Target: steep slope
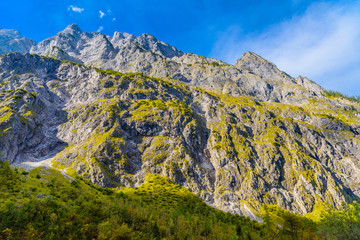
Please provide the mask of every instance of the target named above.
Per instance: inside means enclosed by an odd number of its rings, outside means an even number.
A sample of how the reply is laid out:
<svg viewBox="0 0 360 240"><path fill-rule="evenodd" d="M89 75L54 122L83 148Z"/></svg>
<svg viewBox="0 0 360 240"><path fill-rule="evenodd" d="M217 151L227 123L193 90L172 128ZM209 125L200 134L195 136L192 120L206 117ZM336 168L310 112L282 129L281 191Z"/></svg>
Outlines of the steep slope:
<svg viewBox="0 0 360 240"><path fill-rule="evenodd" d="M172 184L163 177L149 175L143 185L138 188L115 190L98 187L79 177L74 178L64 175L53 169L36 168L29 172L12 170L6 163L0 162L0 220L0 239L7 239L115 239L203 239L271 239L265 235L265 225L250 220L242 216L228 214L208 206L199 198L180 186ZM285 236L290 235L284 232Z"/></svg>
<svg viewBox="0 0 360 240"><path fill-rule="evenodd" d="M272 101L296 104L301 103L306 98L314 97L319 98L323 89L314 83L308 84L300 84L299 81L278 70L275 65L253 53L245 53L235 66L227 64L218 60L189 53L184 53L172 46L158 40L153 35L143 34L138 37L131 34L115 32L113 37L107 36L100 33L84 33L76 24L72 24L55 36L47 39L32 47L30 52L35 54L51 56L61 60L67 60L104 69L110 69L122 72L140 72L149 76L164 78L169 77L183 82L188 85L205 89L218 91L235 96L249 96L261 101Z"/></svg>
<svg viewBox="0 0 360 240"><path fill-rule="evenodd" d="M51 161L53 166L64 171L76 173L101 186L140 186L148 173L166 176L173 182L185 187L202 198L205 202L222 210L257 218L256 213L264 203L274 204L297 213L308 213L319 205L341 208L344 203L359 199L360 106L354 102L319 96L303 97L300 106L273 102L260 102L249 97L236 97L217 91L210 91L188 86L182 82L168 78L160 79L137 73L121 73L109 70L105 71L81 65L34 55L13 53L4 55L0 59L1 112L0 127L0 159L15 163L30 161ZM306 79L298 78L298 85L306 84ZM245 62L239 63L250 69L253 67Z"/></svg>
<svg viewBox="0 0 360 240"><path fill-rule="evenodd" d="M242 216L222 212L208 206L199 198L195 196L185 189L171 183L166 178L153 175L148 175L145 182L138 188L107 189L99 187L78 176L73 178L65 175L53 169L45 168L37 168L28 172L10 168L8 163L0 162L0 235L1 239L142 239L215 239L219 240L238 239L285 239L359 239L360 204L356 203L350 205L341 211L324 212L318 215L320 220L315 222L308 218L291 213L276 206L265 206L263 213L265 223L254 222Z"/></svg>
<svg viewBox="0 0 360 240"><path fill-rule="evenodd" d="M36 45L36 42L30 39L21 36L20 32L14 30L0 29L0 55L5 53L12 52L17 52L24 53L29 52L30 48L35 45Z"/></svg>

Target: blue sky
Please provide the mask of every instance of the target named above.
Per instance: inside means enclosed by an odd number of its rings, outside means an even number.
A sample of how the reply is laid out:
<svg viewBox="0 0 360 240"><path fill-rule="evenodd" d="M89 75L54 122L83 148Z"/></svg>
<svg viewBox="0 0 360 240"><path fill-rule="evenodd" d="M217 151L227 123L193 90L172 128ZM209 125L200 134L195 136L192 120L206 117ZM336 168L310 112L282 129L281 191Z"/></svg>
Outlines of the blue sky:
<svg viewBox="0 0 360 240"><path fill-rule="evenodd" d="M306 76L328 89L337 90L350 95L360 95L360 1L325 1L291 0L266 1L242 0L235 1L229 0L185 0L181 1L147 0L104 0L100 1L86 0L41 1L37 0L0 0L0 28L19 30L23 36L31 38L38 42L57 33L72 23L76 23L86 32L100 31L105 34L112 35L114 31L133 33L139 35L146 32L152 34L159 39L175 46L181 50L219 59L232 64L246 51L252 51L275 63L280 69L295 77L299 75Z"/></svg>

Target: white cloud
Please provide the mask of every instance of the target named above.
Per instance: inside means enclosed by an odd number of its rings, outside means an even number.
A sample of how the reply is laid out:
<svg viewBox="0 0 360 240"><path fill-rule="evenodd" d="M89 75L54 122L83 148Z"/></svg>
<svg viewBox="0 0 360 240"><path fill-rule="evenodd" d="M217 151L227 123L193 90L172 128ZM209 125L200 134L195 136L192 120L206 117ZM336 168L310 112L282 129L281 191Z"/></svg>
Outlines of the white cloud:
<svg viewBox="0 0 360 240"><path fill-rule="evenodd" d="M113 18L112 21L115 21L116 19L117 18Z"/></svg>
<svg viewBox="0 0 360 240"><path fill-rule="evenodd" d="M101 32L104 28L103 26L100 26L97 31L97 32Z"/></svg>
<svg viewBox="0 0 360 240"><path fill-rule="evenodd" d="M102 18L106 15L103 11L100 10L99 13L99 17Z"/></svg>
<svg viewBox="0 0 360 240"><path fill-rule="evenodd" d="M300 16L295 16L291 19L270 27L264 32L257 34L241 36L241 30L238 26L233 26L220 37L213 50L211 56L233 63L246 51L253 51L273 62L281 69L293 76L304 75L319 83L325 87L331 89L343 91L349 94L360 95L360 72L358 69L360 65L360 4L355 4L343 6L334 4L317 3L310 6L304 14Z"/></svg>
<svg viewBox="0 0 360 240"><path fill-rule="evenodd" d="M81 8L71 5L68 7L68 11L74 11L72 12L82 13L84 10L84 8Z"/></svg>

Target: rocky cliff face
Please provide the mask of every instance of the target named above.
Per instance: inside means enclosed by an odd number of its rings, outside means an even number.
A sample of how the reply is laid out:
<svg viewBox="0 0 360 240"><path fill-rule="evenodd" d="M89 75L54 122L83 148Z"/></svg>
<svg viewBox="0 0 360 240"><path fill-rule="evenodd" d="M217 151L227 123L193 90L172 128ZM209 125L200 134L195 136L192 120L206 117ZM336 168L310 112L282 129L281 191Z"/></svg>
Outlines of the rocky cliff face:
<svg viewBox="0 0 360 240"><path fill-rule="evenodd" d="M35 45L36 45L36 42L30 39L22 37L21 36L20 32L14 30L0 29L0 55L5 53L12 52L17 52L24 53L29 52L30 48Z"/></svg>
<svg viewBox="0 0 360 240"><path fill-rule="evenodd" d="M275 65L253 53L245 53L235 66L225 64L220 61L182 52L146 34L139 37L127 34L116 33L111 37L96 33L84 33L74 24L57 35L38 44L31 51L71 61L104 68L108 66L123 72L138 71L163 78L151 77L141 73L122 73L110 70L103 70L83 65L30 54L10 53L0 57L0 159L22 164L44 163L65 171L78 174L101 186L139 186L147 173L163 175L200 196L209 204L223 210L256 218L254 214L264 203L276 204L286 209L302 214L313 211L316 207L326 205L339 208L345 203L360 198L359 155L360 107L357 103L344 100L324 97L320 86L303 77L293 78L277 69ZM178 72L185 78L179 78Z"/></svg>
<svg viewBox="0 0 360 240"><path fill-rule="evenodd" d="M189 53L184 53L172 46L158 40L150 34L144 34L138 37L130 34L115 32L113 37L107 36L100 33L85 33L74 23L55 36L45 40L31 48L31 53L42 55L52 56L61 60L66 60L104 69L110 69L122 72L139 72L149 76L164 78L169 77L182 82L190 86L217 91L235 96L250 96L260 101L273 101L297 104L305 98L321 95L322 88L315 84L300 84L293 78L281 71L273 64L253 53L245 53L235 66L227 64L218 60Z"/></svg>

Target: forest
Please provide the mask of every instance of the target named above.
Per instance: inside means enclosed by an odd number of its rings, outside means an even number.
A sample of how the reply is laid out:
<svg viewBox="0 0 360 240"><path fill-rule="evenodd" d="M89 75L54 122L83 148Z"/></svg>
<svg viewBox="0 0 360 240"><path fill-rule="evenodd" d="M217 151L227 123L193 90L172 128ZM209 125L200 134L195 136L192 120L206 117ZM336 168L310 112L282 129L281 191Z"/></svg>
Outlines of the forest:
<svg viewBox="0 0 360 240"><path fill-rule="evenodd" d="M172 183L165 178L154 175L148 175L145 182L140 187L130 188L112 189L99 187L80 177L70 177L56 170L48 168L37 168L28 172L22 169L11 168L7 162L0 162L0 239L7 239L235 239L360 239L360 205L356 203L345 206L342 211L331 209L321 210L316 217L308 217L295 214L275 206L265 206L261 215L263 222L256 222L242 216L226 213L209 206L196 196L180 186Z"/></svg>

